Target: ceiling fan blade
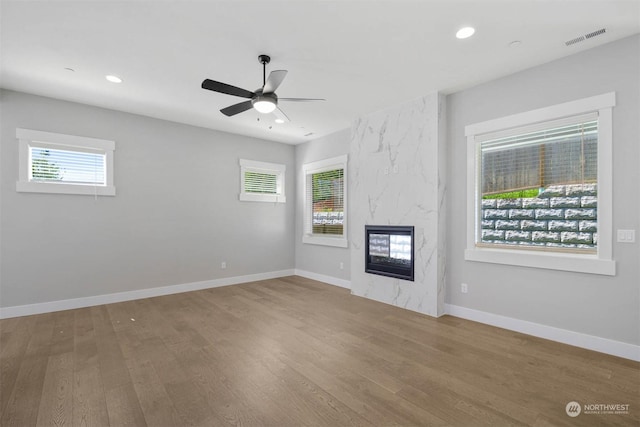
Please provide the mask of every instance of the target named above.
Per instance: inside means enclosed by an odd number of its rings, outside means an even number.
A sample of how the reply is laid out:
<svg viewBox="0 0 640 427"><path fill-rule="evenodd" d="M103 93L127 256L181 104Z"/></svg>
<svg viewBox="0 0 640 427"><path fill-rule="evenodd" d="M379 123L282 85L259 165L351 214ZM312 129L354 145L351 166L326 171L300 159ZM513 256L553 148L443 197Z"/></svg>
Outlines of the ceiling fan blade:
<svg viewBox="0 0 640 427"><path fill-rule="evenodd" d="M201 88L227 94L237 96L245 98L253 98L256 94L247 90L223 83L215 81L209 79L205 79L202 83Z"/></svg>
<svg viewBox="0 0 640 427"><path fill-rule="evenodd" d="M276 107L276 108L273 112L277 119L280 119L284 121L285 122L290 122L290 120L288 116L278 107Z"/></svg>
<svg viewBox="0 0 640 427"><path fill-rule="evenodd" d="M287 70L273 70L269 75L268 79L267 79L263 88L263 93L273 93L280 85L288 72Z"/></svg>
<svg viewBox="0 0 640 427"><path fill-rule="evenodd" d="M279 101L298 102L318 101L326 101L326 99L310 98L283 98L279 97L278 100Z"/></svg>
<svg viewBox="0 0 640 427"><path fill-rule="evenodd" d="M252 108L252 101L246 101L236 104L235 104L220 110L221 112L227 116L233 116L240 113L248 110Z"/></svg>

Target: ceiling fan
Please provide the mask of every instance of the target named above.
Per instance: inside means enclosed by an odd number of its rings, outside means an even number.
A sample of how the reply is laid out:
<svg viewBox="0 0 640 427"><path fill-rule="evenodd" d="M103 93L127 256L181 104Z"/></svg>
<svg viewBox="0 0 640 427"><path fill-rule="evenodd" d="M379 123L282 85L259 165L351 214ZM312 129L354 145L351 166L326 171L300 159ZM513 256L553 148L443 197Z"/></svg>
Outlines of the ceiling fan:
<svg viewBox="0 0 640 427"><path fill-rule="evenodd" d="M286 115L278 106L278 101L323 101L326 99L308 98L280 98L276 95L275 91L280 85L287 74L287 70L276 70L271 72L266 79L266 65L270 62L271 58L267 55L259 55L258 60L263 66L263 86L253 92L227 84L207 79L203 81L201 87L208 90L250 99L219 110L227 116L233 116L253 108L261 113L275 113L281 120L290 121Z"/></svg>

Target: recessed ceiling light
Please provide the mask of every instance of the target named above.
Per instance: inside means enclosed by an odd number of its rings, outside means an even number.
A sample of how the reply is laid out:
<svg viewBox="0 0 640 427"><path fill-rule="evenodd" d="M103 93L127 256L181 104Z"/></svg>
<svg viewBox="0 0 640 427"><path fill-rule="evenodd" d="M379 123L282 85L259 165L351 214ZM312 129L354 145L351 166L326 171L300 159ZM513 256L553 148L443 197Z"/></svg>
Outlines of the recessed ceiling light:
<svg viewBox="0 0 640 427"><path fill-rule="evenodd" d="M522 43L522 42L518 40L515 40L509 43L509 47L517 47L521 45Z"/></svg>
<svg viewBox="0 0 640 427"><path fill-rule="evenodd" d="M285 122L283 119L277 118L276 120L275 118L275 123L281 124Z"/></svg>
<svg viewBox="0 0 640 427"><path fill-rule="evenodd" d="M106 75L105 77L109 82L116 83L121 83L123 80L120 78L114 75Z"/></svg>
<svg viewBox="0 0 640 427"><path fill-rule="evenodd" d="M456 33L456 37L459 39L465 39L472 36L475 32L475 29L472 27L465 27L461 29Z"/></svg>
<svg viewBox="0 0 640 427"><path fill-rule="evenodd" d="M75 72L75 70L73 68L67 67L63 69L66 69L64 70L71 72Z"/></svg>

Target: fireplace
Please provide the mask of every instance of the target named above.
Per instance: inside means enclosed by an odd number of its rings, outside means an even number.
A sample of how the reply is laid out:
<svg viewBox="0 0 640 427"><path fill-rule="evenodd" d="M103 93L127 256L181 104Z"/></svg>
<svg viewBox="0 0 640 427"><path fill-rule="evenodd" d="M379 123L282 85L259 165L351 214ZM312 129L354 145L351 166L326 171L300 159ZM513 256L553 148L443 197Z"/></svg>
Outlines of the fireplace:
<svg viewBox="0 0 640 427"><path fill-rule="evenodd" d="M397 278L405 280L414 281L414 226L399 226L365 225L365 272L375 274Z"/></svg>

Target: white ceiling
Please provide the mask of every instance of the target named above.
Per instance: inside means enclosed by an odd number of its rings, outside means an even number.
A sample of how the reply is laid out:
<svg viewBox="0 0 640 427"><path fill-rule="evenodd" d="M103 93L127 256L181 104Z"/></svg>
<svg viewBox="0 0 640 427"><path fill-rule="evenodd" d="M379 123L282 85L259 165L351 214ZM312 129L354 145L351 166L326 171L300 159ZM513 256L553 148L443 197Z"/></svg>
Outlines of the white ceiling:
<svg viewBox="0 0 640 427"><path fill-rule="evenodd" d="M224 131L293 144L312 139L349 127L354 118L437 91L449 93L640 32L640 0L551 0L311 1L238 0L228 1L11 1L1 0L0 85L5 88L99 106ZM262 70L256 56L265 53L273 58L267 70L286 69L289 73L277 92L280 97L326 98L327 102L279 104L292 121L281 125L273 124L273 115L261 115L251 110L230 118L220 113L220 109L245 99L203 90L200 86L205 77L254 91L262 85ZM605 27L607 33L567 47L564 42ZM476 27L476 33L471 39L457 40L454 32L467 24ZM125 80L120 85L106 82L105 74L116 74ZM508 46L515 40L522 41L518 47Z"/></svg>

